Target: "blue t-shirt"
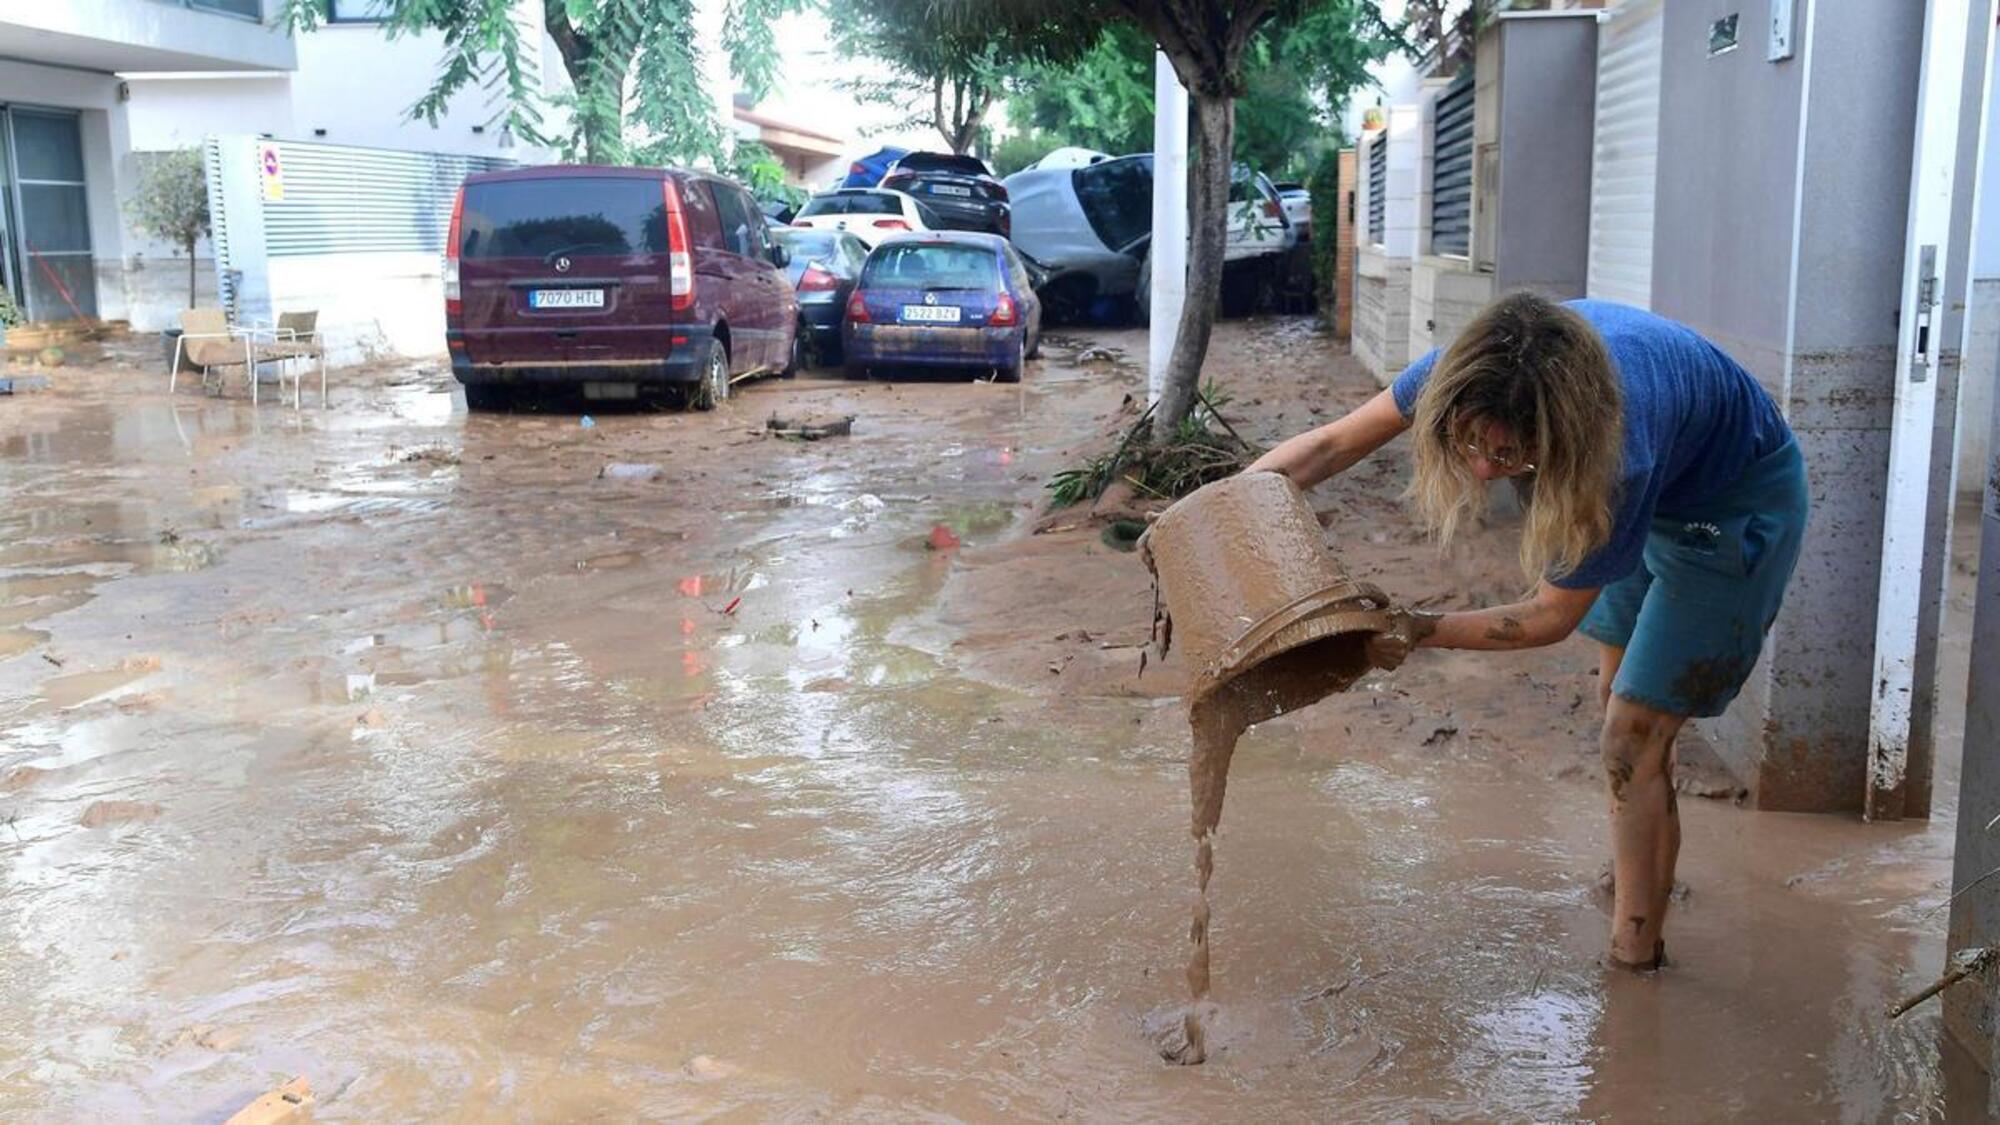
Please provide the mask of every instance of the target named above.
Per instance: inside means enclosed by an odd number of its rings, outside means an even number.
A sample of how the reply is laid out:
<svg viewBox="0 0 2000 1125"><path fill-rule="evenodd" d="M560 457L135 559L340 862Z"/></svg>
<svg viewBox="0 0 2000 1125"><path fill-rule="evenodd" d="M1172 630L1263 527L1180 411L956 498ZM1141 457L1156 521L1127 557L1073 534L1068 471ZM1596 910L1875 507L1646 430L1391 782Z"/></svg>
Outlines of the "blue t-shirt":
<svg viewBox="0 0 2000 1125"><path fill-rule="evenodd" d="M1640 562L1650 524L1655 514L1699 516L1702 502L1734 484L1750 464L1789 443L1791 434L1776 406L1755 379L1719 349L1686 326L1639 309L1604 301L1578 300L1564 303L1597 329L1618 372L1624 393L1624 467L1610 539L1571 573L1551 582L1563 588L1587 589L1605 586L1632 573ZM1405 369L1392 386L1394 400L1406 419L1413 416L1417 399L1439 354L1435 349Z"/></svg>

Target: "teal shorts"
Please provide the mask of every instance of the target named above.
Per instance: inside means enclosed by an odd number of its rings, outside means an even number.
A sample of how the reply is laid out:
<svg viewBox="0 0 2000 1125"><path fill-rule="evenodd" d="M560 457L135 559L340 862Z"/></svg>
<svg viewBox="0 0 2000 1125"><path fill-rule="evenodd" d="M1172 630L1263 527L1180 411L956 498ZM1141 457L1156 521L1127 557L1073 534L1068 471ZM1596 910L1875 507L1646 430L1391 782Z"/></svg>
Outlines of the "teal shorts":
<svg viewBox="0 0 2000 1125"><path fill-rule="evenodd" d="M1738 694L1755 665L1799 555L1810 506L1802 457L1794 441L1752 463L1735 485L1693 510L1657 515L1652 523L1639 569L1604 588L1579 628L1587 637L1626 651L1610 691L1620 698L1681 716L1718 716Z"/></svg>

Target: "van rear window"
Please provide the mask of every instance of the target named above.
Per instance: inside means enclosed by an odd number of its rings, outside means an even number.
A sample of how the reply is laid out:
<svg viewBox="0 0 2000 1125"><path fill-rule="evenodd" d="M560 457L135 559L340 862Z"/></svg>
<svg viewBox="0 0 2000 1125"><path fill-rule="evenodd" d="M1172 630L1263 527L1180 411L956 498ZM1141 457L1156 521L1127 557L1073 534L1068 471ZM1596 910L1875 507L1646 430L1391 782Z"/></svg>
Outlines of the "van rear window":
<svg viewBox="0 0 2000 1125"><path fill-rule="evenodd" d="M565 177L545 179L505 180L467 185L461 223L461 257L467 259L520 257L551 258L560 255L622 255L667 252L662 184L655 180L603 177Z"/></svg>

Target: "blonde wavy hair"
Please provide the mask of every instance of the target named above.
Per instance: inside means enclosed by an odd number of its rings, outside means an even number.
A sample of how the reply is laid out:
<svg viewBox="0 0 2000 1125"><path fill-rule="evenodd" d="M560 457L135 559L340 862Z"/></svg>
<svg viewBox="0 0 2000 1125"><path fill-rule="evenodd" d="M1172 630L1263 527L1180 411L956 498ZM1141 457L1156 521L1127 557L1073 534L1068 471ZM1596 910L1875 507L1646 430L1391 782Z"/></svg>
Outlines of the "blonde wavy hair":
<svg viewBox="0 0 2000 1125"><path fill-rule="evenodd" d="M1588 322L1568 308L1529 292L1506 295L1483 309L1441 355L1416 402L1414 420L1414 476L1408 493L1422 519L1445 549L1468 520L1477 520L1486 511L1487 491L1462 454L1488 423L1502 423L1516 435L1525 461L1536 467L1530 478L1515 478L1526 512L1519 559L1530 580L1568 575L1609 539L1621 476L1623 444L1623 394L1603 340Z"/></svg>

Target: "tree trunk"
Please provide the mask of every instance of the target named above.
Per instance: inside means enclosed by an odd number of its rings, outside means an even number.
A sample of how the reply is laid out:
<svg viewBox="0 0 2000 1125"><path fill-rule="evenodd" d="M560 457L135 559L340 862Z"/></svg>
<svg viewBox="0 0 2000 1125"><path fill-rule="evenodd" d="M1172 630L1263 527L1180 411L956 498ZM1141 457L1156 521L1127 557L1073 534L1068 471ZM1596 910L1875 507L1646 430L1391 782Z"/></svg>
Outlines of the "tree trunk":
<svg viewBox="0 0 2000 1125"><path fill-rule="evenodd" d="M1219 303L1227 238L1227 211L1234 136L1234 100L1228 94L1206 94L1190 90L1195 132L1190 191L1191 239L1185 301L1154 417L1154 439L1160 442L1168 441L1196 404L1202 366Z"/></svg>
<svg viewBox="0 0 2000 1125"><path fill-rule="evenodd" d="M191 238L186 244L189 263L189 281L190 291L189 300L186 307L190 309L197 308L197 275L195 255L196 247L196 240Z"/></svg>
<svg viewBox="0 0 2000 1125"><path fill-rule="evenodd" d="M573 123L581 137L586 162L608 165L622 161L624 84L637 44L632 44L626 51L625 65L612 67L612 59L598 57L603 51L617 51L624 44L598 41L598 37L588 35L571 22L566 5L558 2L547 4L544 16L545 29L557 47L578 102ZM599 96L602 87L609 87L609 105L617 107L613 113L602 112L606 104Z"/></svg>

